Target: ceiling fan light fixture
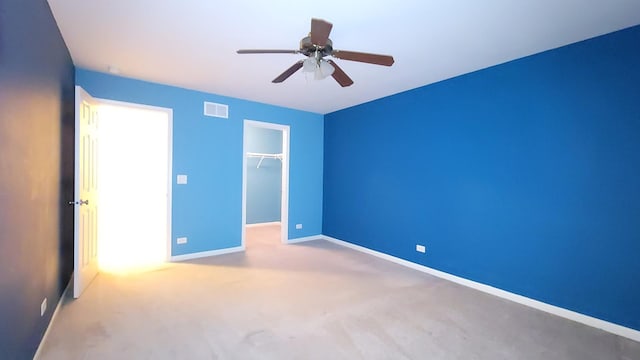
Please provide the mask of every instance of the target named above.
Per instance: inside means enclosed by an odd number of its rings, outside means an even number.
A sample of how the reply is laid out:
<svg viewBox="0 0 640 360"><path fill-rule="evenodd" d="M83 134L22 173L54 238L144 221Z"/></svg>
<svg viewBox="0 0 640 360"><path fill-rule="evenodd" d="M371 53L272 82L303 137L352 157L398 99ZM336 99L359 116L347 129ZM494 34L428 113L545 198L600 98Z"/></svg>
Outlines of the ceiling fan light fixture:
<svg viewBox="0 0 640 360"><path fill-rule="evenodd" d="M319 69L323 77L324 78L325 78L332 75L334 73L335 69L333 66L326 61L325 60L321 60L320 64Z"/></svg>
<svg viewBox="0 0 640 360"><path fill-rule="evenodd" d="M318 67L317 62L315 58L309 57L303 61L303 70L304 72L308 72L310 73L315 72Z"/></svg>
<svg viewBox="0 0 640 360"><path fill-rule="evenodd" d="M323 60L321 60L315 71L314 75L314 79L316 80L320 80L324 79L332 74L335 70L335 69L332 65L327 62Z"/></svg>

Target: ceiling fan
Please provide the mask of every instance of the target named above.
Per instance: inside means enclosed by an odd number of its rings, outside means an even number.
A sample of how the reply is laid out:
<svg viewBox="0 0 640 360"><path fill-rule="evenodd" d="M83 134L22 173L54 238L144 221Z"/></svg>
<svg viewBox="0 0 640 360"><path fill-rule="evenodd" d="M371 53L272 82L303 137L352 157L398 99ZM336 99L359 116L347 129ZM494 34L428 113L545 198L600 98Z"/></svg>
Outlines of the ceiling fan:
<svg viewBox="0 0 640 360"><path fill-rule="evenodd" d="M331 75L343 88L353 84L353 80L332 60L325 60L324 57L329 56L340 59L367 63L387 66L391 66L394 62L393 56L349 51L334 50L332 41L328 38L333 25L327 21L313 18L311 21L311 30L308 36L303 38L300 42L300 50L280 50L246 49L237 51L238 54L303 54L308 58L297 62L273 80L272 83L281 83L301 68L306 72L313 72L315 79L322 79Z"/></svg>

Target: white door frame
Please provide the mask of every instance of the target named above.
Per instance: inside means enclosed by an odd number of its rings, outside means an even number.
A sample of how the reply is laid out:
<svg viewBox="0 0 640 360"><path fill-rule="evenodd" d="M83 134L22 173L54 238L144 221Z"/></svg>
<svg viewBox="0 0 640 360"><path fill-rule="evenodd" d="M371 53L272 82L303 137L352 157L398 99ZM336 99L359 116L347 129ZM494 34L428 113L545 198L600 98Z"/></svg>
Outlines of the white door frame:
<svg viewBox="0 0 640 360"><path fill-rule="evenodd" d="M282 131L282 149L283 157L282 161L281 217L281 243L288 243L288 215L289 193L289 171L290 137L290 126L272 123L250 120L245 119L243 125L243 154L242 187L242 248L246 250L246 211L247 189L247 127L256 127Z"/></svg>
<svg viewBox="0 0 640 360"><path fill-rule="evenodd" d="M122 107L163 112L167 114L168 118L168 147L167 192L167 222L166 257L166 261L171 262L172 234L172 195L173 173L172 166L173 150L173 109L148 105L133 103L112 100L99 98L95 99L101 104Z"/></svg>

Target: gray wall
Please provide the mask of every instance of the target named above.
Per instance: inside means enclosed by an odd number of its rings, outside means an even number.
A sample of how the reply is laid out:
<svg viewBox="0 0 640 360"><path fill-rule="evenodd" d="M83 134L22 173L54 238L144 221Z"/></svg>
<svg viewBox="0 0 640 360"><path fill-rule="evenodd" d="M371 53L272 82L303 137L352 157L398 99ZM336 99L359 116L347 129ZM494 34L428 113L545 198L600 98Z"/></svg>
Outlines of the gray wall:
<svg viewBox="0 0 640 360"><path fill-rule="evenodd" d="M0 5L0 359L27 359L33 356L52 315L60 296L72 273L73 247L73 208L64 204L73 197L74 69L69 53L45 0L1 0ZM45 296L48 300L48 308L44 316L40 317L40 305Z"/></svg>

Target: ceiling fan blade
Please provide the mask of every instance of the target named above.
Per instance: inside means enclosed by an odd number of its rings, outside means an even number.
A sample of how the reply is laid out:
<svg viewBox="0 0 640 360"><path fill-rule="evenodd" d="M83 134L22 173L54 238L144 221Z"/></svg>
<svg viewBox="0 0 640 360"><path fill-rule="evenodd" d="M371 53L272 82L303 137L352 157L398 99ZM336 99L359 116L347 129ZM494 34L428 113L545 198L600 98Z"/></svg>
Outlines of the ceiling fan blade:
<svg viewBox="0 0 640 360"><path fill-rule="evenodd" d="M332 24L324 20L312 18L311 23L311 30L310 35L312 44L314 44L322 47L326 45L330 33L332 29Z"/></svg>
<svg viewBox="0 0 640 360"><path fill-rule="evenodd" d="M342 87L346 87L351 85L354 83L352 79L334 62L332 60L328 60L326 61L334 67L334 71L332 75L332 76Z"/></svg>
<svg viewBox="0 0 640 360"><path fill-rule="evenodd" d="M280 54L278 53L287 54L296 54L300 52L299 50L277 50L257 49L242 49L237 51L238 54Z"/></svg>
<svg viewBox="0 0 640 360"><path fill-rule="evenodd" d="M355 61L387 66L391 66L394 62L393 56L386 55L374 54L358 52L334 50L331 55L334 57L345 60Z"/></svg>
<svg viewBox="0 0 640 360"><path fill-rule="evenodd" d="M276 83L281 83L301 68L303 67L303 61L305 60L300 60L286 70L271 82Z"/></svg>

